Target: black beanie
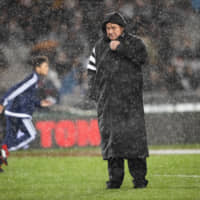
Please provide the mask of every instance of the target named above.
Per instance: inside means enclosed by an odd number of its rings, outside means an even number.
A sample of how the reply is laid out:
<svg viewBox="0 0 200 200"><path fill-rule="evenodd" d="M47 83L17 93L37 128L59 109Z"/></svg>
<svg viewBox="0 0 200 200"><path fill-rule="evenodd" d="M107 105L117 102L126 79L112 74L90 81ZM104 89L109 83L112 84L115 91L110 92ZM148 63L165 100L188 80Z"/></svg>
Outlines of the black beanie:
<svg viewBox="0 0 200 200"><path fill-rule="evenodd" d="M125 28L125 27L127 23L124 17L124 16L119 13L115 12L116 13L113 13L107 16L104 21L102 25L102 29L104 33L106 30L106 24L110 22L111 23L120 25L120 26Z"/></svg>

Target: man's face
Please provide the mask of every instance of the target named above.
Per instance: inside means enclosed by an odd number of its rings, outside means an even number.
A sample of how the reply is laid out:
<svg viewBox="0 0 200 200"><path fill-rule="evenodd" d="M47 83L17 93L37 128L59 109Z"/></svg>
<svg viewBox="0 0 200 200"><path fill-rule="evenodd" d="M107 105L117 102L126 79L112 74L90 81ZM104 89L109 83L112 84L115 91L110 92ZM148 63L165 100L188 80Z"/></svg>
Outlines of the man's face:
<svg viewBox="0 0 200 200"><path fill-rule="evenodd" d="M111 40L115 40L123 33L124 29L124 28L117 24L109 23L106 24L106 29L107 37Z"/></svg>
<svg viewBox="0 0 200 200"><path fill-rule="evenodd" d="M47 62L43 62L39 67L38 65L38 71L37 69L38 74L45 76L48 74L49 68L49 64Z"/></svg>

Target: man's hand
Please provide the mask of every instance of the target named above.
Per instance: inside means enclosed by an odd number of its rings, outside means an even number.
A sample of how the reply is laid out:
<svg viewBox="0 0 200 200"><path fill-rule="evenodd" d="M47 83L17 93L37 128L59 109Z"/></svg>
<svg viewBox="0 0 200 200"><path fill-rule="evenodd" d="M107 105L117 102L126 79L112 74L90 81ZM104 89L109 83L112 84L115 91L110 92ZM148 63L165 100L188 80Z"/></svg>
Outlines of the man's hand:
<svg viewBox="0 0 200 200"><path fill-rule="evenodd" d="M114 51L115 51L120 44L120 41L114 40L115 41L111 41L110 44L110 49Z"/></svg>
<svg viewBox="0 0 200 200"><path fill-rule="evenodd" d="M0 105L0 114L2 114L4 109L4 106L2 105Z"/></svg>
<svg viewBox="0 0 200 200"><path fill-rule="evenodd" d="M40 103L41 107L48 107L53 105L54 103L48 100L42 100Z"/></svg>

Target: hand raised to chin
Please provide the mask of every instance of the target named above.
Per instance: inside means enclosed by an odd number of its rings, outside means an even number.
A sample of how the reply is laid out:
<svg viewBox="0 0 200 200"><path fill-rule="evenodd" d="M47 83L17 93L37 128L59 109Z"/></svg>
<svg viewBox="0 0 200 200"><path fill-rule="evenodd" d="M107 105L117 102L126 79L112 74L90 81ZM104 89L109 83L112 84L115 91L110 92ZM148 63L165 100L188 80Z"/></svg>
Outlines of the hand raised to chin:
<svg viewBox="0 0 200 200"><path fill-rule="evenodd" d="M120 44L120 41L114 40L115 41L111 41L109 45L111 50L115 51Z"/></svg>

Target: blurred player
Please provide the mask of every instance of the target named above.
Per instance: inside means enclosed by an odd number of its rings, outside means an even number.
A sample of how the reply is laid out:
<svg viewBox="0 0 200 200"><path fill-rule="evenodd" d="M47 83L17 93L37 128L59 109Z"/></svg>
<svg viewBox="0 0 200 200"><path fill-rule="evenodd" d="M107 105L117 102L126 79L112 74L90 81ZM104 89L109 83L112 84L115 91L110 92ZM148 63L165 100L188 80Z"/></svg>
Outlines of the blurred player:
<svg viewBox="0 0 200 200"><path fill-rule="evenodd" d="M36 133L35 127L33 126L32 119L32 115L36 107L45 107L52 106L53 102L46 100L40 100L37 95L38 82L41 77L48 74L49 67L48 58L43 56L38 56L33 59L32 62L33 69L33 73L26 78L22 81L11 88L10 88L0 101L0 115L5 108L4 112L6 119L6 134L3 140L0 150L0 172L3 172L2 165L3 164L7 165L7 158L9 154L9 151L14 151L26 147L29 143L35 139Z"/></svg>

